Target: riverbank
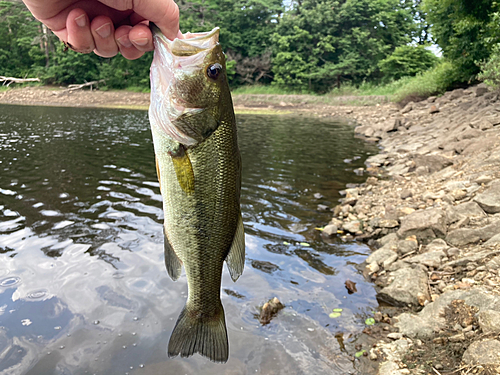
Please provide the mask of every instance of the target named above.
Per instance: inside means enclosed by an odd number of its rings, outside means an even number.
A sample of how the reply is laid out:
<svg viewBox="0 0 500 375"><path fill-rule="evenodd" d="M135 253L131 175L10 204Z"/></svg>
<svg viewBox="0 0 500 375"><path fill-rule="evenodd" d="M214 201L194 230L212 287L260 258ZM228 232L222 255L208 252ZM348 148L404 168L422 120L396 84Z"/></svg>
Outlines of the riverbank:
<svg viewBox="0 0 500 375"><path fill-rule="evenodd" d="M324 236L340 234L346 238L366 241L377 249L359 269L375 284L380 302L398 307L396 312L384 313L384 307L373 316L378 323L364 332L375 339L363 348L368 356L360 362L379 361L378 374L500 374L500 220L500 107L499 94L478 86L467 90L459 89L420 103L410 103L400 111L394 107L376 108L370 117L353 114L359 125L355 130L358 135L380 143L381 153L367 159L367 170L372 174L363 185L346 190L342 203L334 208L334 217L323 232ZM385 338L379 341L381 331Z"/></svg>
<svg viewBox="0 0 500 375"><path fill-rule="evenodd" d="M150 93L139 93L128 91L75 90L71 91L63 88L37 87L25 87L23 88L14 88L4 91L0 91L0 104L31 105L100 108L115 108L147 110L149 106ZM284 114L289 113L311 113L323 116L350 115L354 110L346 107L365 107L364 114L372 105L388 103L388 99L384 96L346 96L336 97L305 95L261 95L237 94L232 97L236 113Z"/></svg>

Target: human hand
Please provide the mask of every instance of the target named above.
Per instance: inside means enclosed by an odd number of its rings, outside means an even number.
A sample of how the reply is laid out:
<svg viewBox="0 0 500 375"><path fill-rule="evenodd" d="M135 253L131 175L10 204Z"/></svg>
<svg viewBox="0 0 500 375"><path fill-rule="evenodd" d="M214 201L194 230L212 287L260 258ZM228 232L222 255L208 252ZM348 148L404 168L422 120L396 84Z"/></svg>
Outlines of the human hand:
<svg viewBox="0 0 500 375"><path fill-rule="evenodd" d="M147 51L153 50L152 34L148 26L148 21L153 21L167 38L173 39L179 35L179 9L173 0L22 0L35 17L53 31L61 40L69 45L73 50L84 53L89 53L93 51L98 55L104 57L111 57L120 52L126 58L131 60L139 58Z"/></svg>

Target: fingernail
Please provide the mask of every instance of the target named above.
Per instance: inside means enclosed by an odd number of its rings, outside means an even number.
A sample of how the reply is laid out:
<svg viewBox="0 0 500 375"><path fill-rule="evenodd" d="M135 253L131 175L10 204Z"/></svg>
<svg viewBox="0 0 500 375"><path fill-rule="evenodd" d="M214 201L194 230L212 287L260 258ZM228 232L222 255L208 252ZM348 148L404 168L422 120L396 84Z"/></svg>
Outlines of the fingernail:
<svg viewBox="0 0 500 375"><path fill-rule="evenodd" d="M98 35L102 38L106 38L110 36L111 32L111 24L109 23L107 23L103 25L95 30Z"/></svg>
<svg viewBox="0 0 500 375"><path fill-rule="evenodd" d="M140 39L136 39L132 41L135 44L139 46L144 46L148 43L148 39L146 38L138 38Z"/></svg>
<svg viewBox="0 0 500 375"><path fill-rule="evenodd" d="M76 24L80 27L84 27L86 24L86 16L87 15L83 14L82 15L76 18L75 19Z"/></svg>
<svg viewBox="0 0 500 375"><path fill-rule="evenodd" d="M127 48L133 47L132 46L132 44L129 39L128 35L125 35L121 37L116 40L123 46Z"/></svg>

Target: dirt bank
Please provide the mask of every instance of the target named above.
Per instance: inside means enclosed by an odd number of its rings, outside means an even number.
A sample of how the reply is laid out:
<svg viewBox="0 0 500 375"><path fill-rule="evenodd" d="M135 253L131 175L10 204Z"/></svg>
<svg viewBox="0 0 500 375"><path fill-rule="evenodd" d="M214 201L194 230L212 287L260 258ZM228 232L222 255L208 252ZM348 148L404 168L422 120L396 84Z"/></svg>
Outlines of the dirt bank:
<svg viewBox="0 0 500 375"><path fill-rule="evenodd" d="M324 236L341 234L344 238L366 241L376 249L360 268L366 277L374 282L381 302L398 307L396 312L385 314L383 308L373 316L378 323L364 332L372 336L382 326L385 338L364 348L369 356L361 358L361 367L379 361L379 374L500 374L500 212L500 95L480 86L465 90L456 90L438 98L429 98L426 102L410 103L402 110L394 107L373 107L371 115L352 113L360 125L355 129L356 133L380 144L383 152L368 159L368 171L372 174L363 185L346 190L342 203L334 208L334 217L323 232Z"/></svg>
<svg viewBox="0 0 500 375"><path fill-rule="evenodd" d="M137 93L126 91L75 90L71 91L61 88L33 87L27 87L18 89L10 89L0 93L0 104L35 105L77 107L126 108L148 110L150 93ZM361 105L364 109L363 113L370 113L370 105L387 103L387 98L383 96L355 97L331 97L304 95L233 95L234 106L237 113L311 113L323 116L342 115L352 114L354 109Z"/></svg>

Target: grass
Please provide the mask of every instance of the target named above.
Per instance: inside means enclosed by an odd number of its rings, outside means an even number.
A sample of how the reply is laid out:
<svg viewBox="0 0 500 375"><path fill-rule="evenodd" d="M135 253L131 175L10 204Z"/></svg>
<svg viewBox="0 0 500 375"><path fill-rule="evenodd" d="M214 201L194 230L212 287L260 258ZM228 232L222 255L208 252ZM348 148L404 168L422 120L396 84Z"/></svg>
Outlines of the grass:
<svg viewBox="0 0 500 375"><path fill-rule="evenodd" d="M255 85L251 86L243 86L233 89L232 92L233 95L302 95L304 94L315 95L307 91L299 90L300 91L294 90L284 89L280 87L273 85Z"/></svg>

